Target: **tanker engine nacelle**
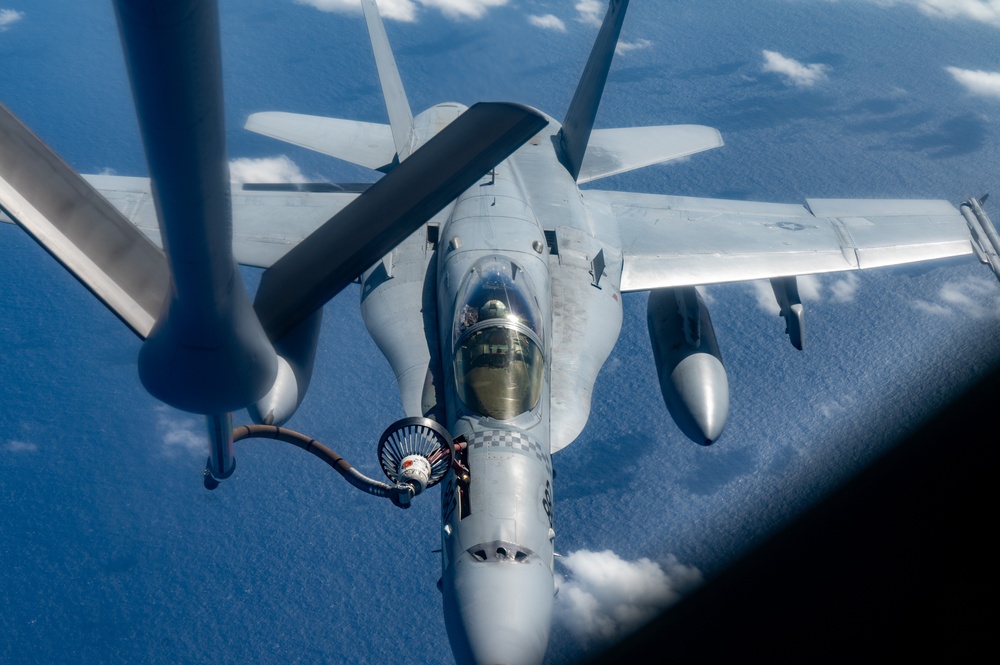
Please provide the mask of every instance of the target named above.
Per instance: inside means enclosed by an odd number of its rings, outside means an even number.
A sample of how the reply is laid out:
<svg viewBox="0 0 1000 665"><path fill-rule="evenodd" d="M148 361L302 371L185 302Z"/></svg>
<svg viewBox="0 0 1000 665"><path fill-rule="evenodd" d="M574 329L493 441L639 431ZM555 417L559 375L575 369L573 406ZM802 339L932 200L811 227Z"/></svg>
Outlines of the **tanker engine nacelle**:
<svg viewBox="0 0 1000 665"><path fill-rule="evenodd" d="M662 394L670 414L683 433L697 443L707 446L719 438L727 422L729 407L729 394L727 377L708 310L700 293L693 287L676 287L650 291L647 312L647 321Z"/></svg>
<svg viewBox="0 0 1000 665"><path fill-rule="evenodd" d="M273 343L277 354L278 364L277 376L269 391L260 399L246 408L254 423L279 426L288 421L300 405L306 393L310 382L317 349L322 319L322 310L317 310L280 339Z"/></svg>

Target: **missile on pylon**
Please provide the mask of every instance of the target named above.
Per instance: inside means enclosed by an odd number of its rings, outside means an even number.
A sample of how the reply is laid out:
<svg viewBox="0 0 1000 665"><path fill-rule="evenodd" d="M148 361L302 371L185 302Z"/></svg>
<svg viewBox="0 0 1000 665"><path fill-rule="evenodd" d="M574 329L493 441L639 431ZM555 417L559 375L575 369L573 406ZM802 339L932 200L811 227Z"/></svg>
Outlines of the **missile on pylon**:
<svg viewBox="0 0 1000 665"><path fill-rule="evenodd" d="M989 264L996 277L1000 280L1000 236L990 219L981 206L989 195L984 195L978 199L971 198L961 205L960 209L967 222L973 238L973 247L982 262Z"/></svg>

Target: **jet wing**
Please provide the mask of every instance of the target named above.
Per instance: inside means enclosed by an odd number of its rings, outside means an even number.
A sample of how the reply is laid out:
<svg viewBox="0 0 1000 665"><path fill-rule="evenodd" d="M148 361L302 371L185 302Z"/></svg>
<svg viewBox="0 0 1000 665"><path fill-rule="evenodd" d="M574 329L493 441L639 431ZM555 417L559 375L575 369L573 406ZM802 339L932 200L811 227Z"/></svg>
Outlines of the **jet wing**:
<svg viewBox="0 0 1000 665"><path fill-rule="evenodd" d="M267 268L302 240L358 196L360 191L311 191L319 189L337 190L337 185L280 185L234 184L232 190L234 255L238 263L254 267ZM133 224L159 247L161 242L149 180L144 178L96 175L84 175L86 179Z"/></svg>
<svg viewBox="0 0 1000 665"><path fill-rule="evenodd" d="M623 253L622 291L639 291L665 287L708 284L881 267L974 253L966 220L952 204L941 200L893 200L807 199L807 205L763 203L601 191L585 191L586 198L610 205L618 221Z"/></svg>
<svg viewBox="0 0 1000 665"><path fill-rule="evenodd" d="M308 185L246 185L234 184L232 191L233 221L233 250L237 262L243 265L262 268L268 268L288 251L358 196L359 191L310 191ZM149 180L145 178L98 175L83 175L85 179L130 222L158 247L162 246ZM0 222L13 222L1 210ZM336 189L336 185L323 185L321 189Z"/></svg>

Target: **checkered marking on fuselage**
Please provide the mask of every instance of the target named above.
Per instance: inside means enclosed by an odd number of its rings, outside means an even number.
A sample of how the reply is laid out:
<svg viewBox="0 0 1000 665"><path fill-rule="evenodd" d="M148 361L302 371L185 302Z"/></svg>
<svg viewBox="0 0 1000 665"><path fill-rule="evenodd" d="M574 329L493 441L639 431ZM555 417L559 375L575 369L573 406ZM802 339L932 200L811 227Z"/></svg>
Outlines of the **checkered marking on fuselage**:
<svg viewBox="0 0 1000 665"><path fill-rule="evenodd" d="M477 432L472 436L471 449L504 448L514 452L535 457L544 463L547 469L551 472L551 461L549 457L538 443L521 432L505 430L490 430Z"/></svg>

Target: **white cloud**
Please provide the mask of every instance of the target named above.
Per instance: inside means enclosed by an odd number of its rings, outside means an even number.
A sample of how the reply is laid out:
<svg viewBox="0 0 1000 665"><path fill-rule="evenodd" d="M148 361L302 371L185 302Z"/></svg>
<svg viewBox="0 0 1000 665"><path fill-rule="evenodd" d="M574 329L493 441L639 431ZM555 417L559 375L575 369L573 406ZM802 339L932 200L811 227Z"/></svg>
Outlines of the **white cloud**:
<svg viewBox="0 0 1000 665"><path fill-rule="evenodd" d="M968 70L950 66L945 68L955 79L955 80L973 94L1000 98L1000 72L991 72L980 70Z"/></svg>
<svg viewBox="0 0 1000 665"><path fill-rule="evenodd" d="M797 277L797 283L800 299L804 301L818 301L822 299L821 291L822 289L822 279L820 275L805 275Z"/></svg>
<svg viewBox="0 0 1000 665"><path fill-rule="evenodd" d="M0 9L0 32L7 30L9 26L24 18L25 14L23 12L11 9Z"/></svg>
<svg viewBox="0 0 1000 665"><path fill-rule="evenodd" d="M937 316L943 316L952 314L952 309L936 303L932 303L924 300L917 300L913 302L913 306L917 309L926 313Z"/></svg>
<svg viewBox="0 0 1000 665"><path fill-rule="evenodd" d="M823 64L804 64L773 51L763 49L764 62L763 71L778 74L785 78L786 82L797 87L810 87L827 78L827 73L831 68Z"/></svg>
<svg viewBox="0 0 1000 665"><path fill-rule="evenodd" d="M834 400L834 401L819 405L819 409L824 418L829 419L838 413L843 411L844 407Z"/></svg>
<svg viewBox="0 0 1000 665"><path fill-rule="evenodd" d="M939 297L945 304L974 318L981 318L987 316L997 316L1000 312L1000 296L996 296L996 284L984 278L977 278L960 283L956 282L948 282L942 286L939 292Z"/></svg>
<svg viewBox="0 0 1000 665"><path fill-rule="evenodd" d="M585 23L599 27L602 23L603 13L606 7L598 0L579 0L574 6L579 15L578 20Z"/></svg>
<svg viewBox="0 0 1000 665"><path fill-rule="evenodd" d="M419 0L421 5L439 9L442 13L451 18L471 18L478 19L485 15L490 8L503 6L507 4L508 0Z"/></svg>
<svg viewBox="0 0 1000 665"><path fill-rule="evenodd" d="M407 22L416 21L418 6L434 8L451 18L482 18L490 8L506 5L509 0L378 0L378 7L383 18ZM343 13L360 13L361 0L294 0L298 3L314 7L323 11Z"/></svg>
<svg viewBox="0 0 1000 665"><path fill-rule="evenodd" d="M652 41L645 39L639 39L632 42L619 42L616 46L615 53L620 56L630 51L646 49L652 45Z"/></svg>
<svg viewBox="0 0 1000 665"><path fill-rule="evenodd" d="M200 455L207 455L209 446L206 426L203 417L190 416L173 410L165 406L161 406L156 409L158 413L157 424L164 446L163 451L168 457L173 457L183 453L194 453Z"/></svg>
<svg viewBox="0 0 1000 665"><path fill-rule="evenodd" d="M3 446L3 450L13 453L30 453L37 452L38 448L36 444L17 440L10 440Z"/></svg>
<svg viewBox="0 0 1000 665"><path fill-rule="evenodd" d="M843 303L852 302L860 285L860 279L854 272L849 272L834 281L830 286L832 300L839 303Z"/></svg>
<svg viewBox="0 0 1000 665"><path fill-rule="evenodd" d="M261 158L238 158L230 161L230 181L234 183L295 183L308 182L295 163L285 155L280 155L275 157Z"/></svg>
<svg viewBox="0 0 1000 665"><path fill-rule="evenodd" d="M1000 318L1000 296L996 291L996 281L982 277L978 277L959 282L947 282L938 290L938 302L929 302L925 300L916 300L911 303L918 310L937 316L960 314L976 319L989 317Z"/></svg>
<svg viewBox="0 0 1000 665"><path fill-rule="evenodd" d="M411 0L379 0L378 5L382 18L409 22L416 21L416 4ZM341 13L350 13L361 14L361 0L294 0L299 4L311 6L322 11Z"/></svg>
<svg viewBox="0 0 1000 665"><path fill-rule="evenodd" d="M698 569L680 564L672 554L661 565L645 557L635 561L625 561L612 551L593 552L582 550L557 559L570 572L566 579L557 574L558 594L555 601L555 618L584 644L604 642L628 633L650 620L660 611L678 600L681 596L702 582L702 575Z"/></svg>
<svg viewBox="0 0 1000 665"><path fill-rule="evenodd" d="M528 20L531 25L541 28L553 30L559 32L566 32L566 28L564 22L554 15L550 14L540 16L536 15L529 15Z"/></svg>
<svg viewBox="0 0 1000 665"><path fill-rule="evenodd" d="M888 6L901 5L913 6L926 15L937 18L956 19L967 19L1000 27L1000 0L873 0L879 4Z"/></svg>
<svg viewBox="0 0 1000 665"><path fill-rule="evenodd" d="M832 399L817 406L824 419L837 418L843 413L853 408L858 400L852 395L845 395L838 400Z"/></svg>
<svg viewBox="0 0 1000 665"><path fill-rule="evenodd" d="M770 284L768 280L755 280L749 283L753 289L759 308L765 312L776 316L780 313L780 309Z"/></svg>

